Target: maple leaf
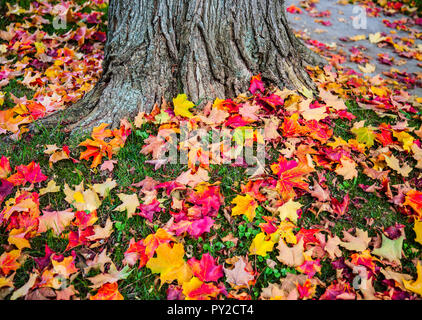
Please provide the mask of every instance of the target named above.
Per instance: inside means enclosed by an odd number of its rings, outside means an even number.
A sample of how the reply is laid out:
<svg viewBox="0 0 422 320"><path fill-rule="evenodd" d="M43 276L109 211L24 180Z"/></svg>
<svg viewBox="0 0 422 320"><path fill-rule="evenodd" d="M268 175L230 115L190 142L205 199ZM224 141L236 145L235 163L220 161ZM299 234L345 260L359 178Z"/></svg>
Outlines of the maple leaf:
<svg viewBox="0 0 422 320"><path fill-rule="evenodd" d="M7 289L8 290L12 290L14 289L14 285L13 281L15 274L14 272L10 277L6 278L7 277L1 277L0 275L0 288L1 288L3 292Z"/></svg>
<svg viewBox="0 0 422 320"><path fill-rule="evenodd" d="M288 219L294 223L295 224L297 223L298 215L297 211L303 206L298 202L296 202L291 199L276 210L277 214L279 214L281 222L287 219Z"/></svg>
<svg viewBox="0 0 422 320"><path fill-rule="evenodd" d="M123 296L121 294L118 290L118 286L117 282L113 282L115 283L106 283L102 285L95 295L91 296L89 300L124 300Z"/></svg>
<svg viewBox="0 0 422 320"><path fill-rule="evenodd" d="M332 107L336 110L347 110L347 107L342 99L334 95L330 92L322 89L323 88L319 88L319 97L325 102L328 107Z"/></svg>
<svg viewBox="0 0 422 320"><path fill-rule="evenodd" d="M275 232L272 236L272 240L276 242L278 242L280 238L284 239L287 243L293 244L297 244L297 239L293 231L296 227L293 223L286 221L281 221ZM278 239L277 235L279 235Z"/></svg>
<svg viewBox="0 0 422 320"><path fill-rule="evenodd" d="M339 237L337 236L332 237L328 236L328 239L324 247L324 249L328 254L330 258L330 259L334 259L337 257L341 257L342 253L338 246L341 244L341 241Z"/></svg>
<svg viewBox="0 0 422 320"><path fill-rule="evenodd" d="M249 287L250 281L251 283L254 279L254 275L250 272L246 270L247 266L247 265L242 257L240 257L235 263L233 269L228 269L224 268L224 270L226 277L226 282L227 282L233 285L243 287Z"/></svg>
<svg viewBox="0 0 422 320"><path fill-rule="evenodd" d="M22 265L18 262L18 260L21 255L21 251L19 250L13 250L9 252L3 252L3 253L0 257L0 270L2 271L3 275L7 276L10 272L15 271Z"/></svg>
<svg viewBox="0 0 422 320"><path fill-rule="evenodd" d="M86 263L87 266L83 269L83 272L87 274L90 270L94 269L97 270L97 269L104 273L106 269L106 266L109 265L111 269L116 269L116 267L110 256L107 252L107 249L104 249L92 259L87 260Z"/></svg>
<svg viewBox="0 0 422 320"><path fill-rule="evenodd" d="M117 194L119 198L123 203L114 209L114 211L117 211L122 212L127 211L127 216L128 218L132 217L136 210L140 205L137 195L138 194L126 194L121 193Z"/></svg>
<svg viewBox="0 0 422 320"><path fill-rule="evenodd" d="M116 283L120 280L125 279L129 276L132 271L129 271L129 267L127 266L123 267L119 272L113 264L109 269L107 273L101 273L95 276L87 278L92 284L90 287L94 289L101 288L104 284L109 283Z"/></svg>
<svg viewBox="0 0 422 320"><path fill-rule="evenodd" d="M75 263L75 257L73 256L68 256L70 257L62 258L60 262L54 258L51 260L54 272L63 277L67 280L71 274L78 272L78 268L76 268Z"/></svg>
<svg viewBox="0 0 422 320"><path fill-rule="evenodd" d="M306 164L302 162L297 163L296 161L288 161L283 157L281 156L278 163L271 164L271 168L274 174L276 174L279 178L277 182L277 190L282 196L283 200L287 201L295 197L297 195L293 188L299 188L304 190L308 190L309 185L304 180L307 175L315 169L311 168Z"/></svg>
<svg viewBox="0 0 422 320"><path fill-rule="evenodd" d="M232 216L241 215L243 215L242 214L246 216L250 222L254 219L255 215L255 211L258 206L258 204L253 197L248 194L244 196L239 195L234 198L231 203L236 205L232 210Z"/></svg>
<svg viewBox="0 0 422 320"><path fill-rule="evenodd" d="M215 221L206 215L206 217L192 221L188 220L182 220L176 223L171 224L168 231L175 232L178 237L185 232L186 232L193 237L197 239L204 233L209 232Z"/></svg>
<svg viewBox="0 0 422 320"><path fill-rule="evenodd" d="M251 245L249 249L249 254L251 255L255 255L266 256L267 252L269 252L273 250L274 242L270 240L265 240L266 236L265 233L261 232L261 233L257 234L253 240Z"/></svg>
<svg viewBox="0 0 422 320"><path fill-rule="evenodd" d="M64 146L62 150L55 145L46 145L47 149L43 151L45 152L43 153L50 155L49 161L49 165L51 169L52 168L52 164L62 160L70 159L70 152L68 148Z"/></svg>
<svg viewBox="0 0 422 320"><path fill-rule="evenodd" d="M351 132L355 134L358 142L364 144L368 147L372 147L374 144L374 140L375 142L376 135L373 130L367 127L361 127L359 128L353 128L352 127Z"/></svg>
<svg viewBox="0 0 422 320"><path fill-rule="evenodd" d="M94 211L88 211L90 212L84 211L79 211L75 212L75 218L73 224L74 225L78 227L80 229L85 229L93 225L98 219L97 213L95 209Z"/></svg>
<svg viewBox="0 0 422 320"><path fill-rule="evenodd" d="M281 126L282 132L283 132L283 136L289 137L293 137L303 135L301 134L305 133L305 129L300 125L298 121L299 117L299 113L295 113L290 117L286 117L283 122Z"/></svg>
<svg viewBox="0 0 422 320"><path fill-rule="evenodd" d="M0 179L6 179L9 175L11 173L11 169L9 159L4 156L3 155L0 159Z"/></svg>
<svg viewBox="0 0 422 320"><path fill-rule="evenodd" d="M39 192L39 194L40 196L48 193L55 193L60 191L60 186L58 186L54 180L50 180L45 188L41 188Z"/></svg>
<svg viewBox="0 0 422 320"><path fill-rule="evenodd" d="M87 139L78 145L80 146L88 148L80 154L80 160L89 160L89 158L93 157L93 162L92 160L91 168L96 168L101 162L103 157L107 155L110 160L112 157L112 147L104 141Z"/></svg>
<svg viewBox="0 0 422 320"><path fill-rule="evenodd" d="M402 143L403 149L408 152L412 151L411 150L411 148L414 143L415 138L406 132L400 132L393 130L393 136L398 139L398 141Z"/></svg>
<svg viewBox="0 0 422 320"><path fill-rule="evenodd" d="M46 230L52 229L56 235L60 235L63 231L70 223L74 217L74 213L71 209L67 209L62 211L51 211L51 212L43 210L43 215L38 218L39 222L38 228L38 232L42 233L48 231Z"/></svg>
<svg viewBox="0 0 422 320"><path fill-rule="evenodd" d="M277 139L281 137L277 130L278 130L279 125L281 120L276 117L272 116L268 119L264 119L265 126L264 127L264 139L267 140L273 140Z"/></svg>
<svg viewBox="0 0 422 320"><path fill-rule="evenodd" d="M114 169L114 165L118 162L115 160L108 160L104 161L100 168L101 171L109 170L107 171L112 172Z"/></svg>
<svg viewBox="0 0 422 320"><path fill-rule="evenodd" d="M281 285L279 284L270 283L267 287L263 288L261 292L260 299L265 300L287 300L287 295L285 291L283 290ZM294 300L294 298L290 299L288 300Z"/></svg>
<svg viewBox="0 0 422 320"><path fill-rule="evenodd" d="M219 265L216 265L216 259L212 257L209 253L207 253L202 255L201 260L197 260L196 258L192 258L189 260L187 262L191 269L195 277L197 277L200 281L207 282L217 282L219 278L220 278L224 275L223 270L223 266Z"/></svg>
<svg viewBox="0 0 422 320"><path fill-rule="evenodd" d="M281 240L280 238L277 249L279 250L279 254L277 257L278 260L284 264L288 266L296 267L301 265L305 262L303 242L302 238L297 244L292 247L288 247L282 238Z"/></svg>
<svg viewBox="0 0 422 320"><path fill-rule="evenodd" d="M384 275L387 280L394 280L397 285L403 290L405 290L404 284L403 282L404 280L408 281L412 279L412 278L410 275L406 274L404 274L393 271L391 267L387 267L386 269L381 268L381 273Z"/></svg>
<svg viewBox="0 0 422 320"><path fill-rule="evenodd" d="M344 238L343 241L341 241L340 245L348 250L353 251L357 251L362 252L366 250L371 240L371 239L368 235L367 231L364 231L360 229L356 229L356 236L351 235L349 232L343 231Z"/></svg>
<svg viewBox="0 0 422 320"><path fill-rule="evenodd" d="M257 113L260 109L261 107L257 105L253 104L246 103L240 108L239 109L239 114L245 119L249 121L256 121L260 118L257 115Z"/></svg>
<svg viewBox="0 0 422 320"><path fill-rule="evenodd" d="M139 267L143 267L147 262L154 254L156 249L160 244L164 243L168 243L175 240L165 229L159 228L156 233L148 235L145 239L135 242L133 238L130 241L128 250L124 254L125 258L125 262L133 266L139 258L140 262Z"/></svg>
<svg viewBox="0 0 422 320"><path fill-rule="evenodd" d="M366 63L365 66L358 65L358 68L364 73L372 73L376 70L376 66L372 64L368 63Z"/></svg>
<svg viewBox="0 0 422 320"><path fill-rule="evenodd" d="M189 282L184 282L182 286L184 295L186 300L210 300L211 298L215 298L221 293L225 293L224 287L218 287L211 283L205 283L196 277L192 277Z"/></svg>
<svg viewBox="0 0 422 320"><path fill-rule="evenodd" d="M304 254L304 261L300 266L296 267L296 270L307 275L310 278L314 277L315 273L320 273L321 269L320 259L313 260L311 255L306 252Z"/></svg>
<svg viewBox="0 0 422 320"><path fill-rule="evenodd" d="M377 32L373 34L369 34L369 40L370 42L375 44L379 42L383 41L387 38L386 37L382 37L380 32Z"/></svg>
<svg viewBox="0 0 422 320"><path fill-rule="evenodd" d="M417 280L413 281L411 281L403 280L403 283L406 289L412 292L414 292L422 296L422 264L419 260L417 266L417 274L418 276Z"/></svg>
<svg viewBox="0 0 422 320"><path fill-rule="evenodd" d="M296 5L292 5L288 7L287 6L286 11L292 14L302 14L302 9L299 9L301 8L294 6Z"/></svg>
<svg viewBox="0 0 422 320"><path fill-rule="evenodd" d="M90 236L87 237L88 240L93 241L101 239L106 239L110 237L110 236L113 232L113 223L110 218L108 218L104 227L104 228L98 225L95 225L94 228L94 234Z"/></svg>
<svg viewBox="0 0 422 320"><path fill-rule="evenodd" d="M177 280L180 285L190 280L192 276L192 272L189 267L187 263L183 259L185 252L182 244L178 243L174 244L172 248L168 243L163 243L158 246L156 250L157 257L149 260L146 265L151 271L153 273L160 273L160 277L161 283L170 283L174 280Z"/></svg>
<svg viewBox="0 0 422 320"><path fill-rule="evenodd" d="M400 174L404 177L408 177L410 172L414 169L413 168L406 164L402 165L400 164L398 159L393 155L390 156L390 157L384 154L385 161L390 168L391 168Z"/></svg>
<svg viewBox="0 0 422 320"><path fill-rule="evenodd" d="M175 115L190 118L194 118L193 114L188 110L196 105L193 102L189 101L186 94L180 94L175 98L173 99L174 109Z"/></svg>
<svg viewBox="0 0 422 320"><path fill-rule="evenodd" d="M324 119L328 117L329 116L326 112L326 108L322 107L318 107L320 108L315 108L311 109L311 108L304 110L301 114L304 119L308 121L314 120L319 121Z"/></svg>
<svg viewBox="0 0 422 320"><path fill-rule="evenodd" d="M151 203L145 204L140 204L139 209L141 210L140 211L139 215L145 218L149 221L152 222L154 218L154 214L159 213L163 211L163 208L161 208L161 203L156 199L154 199Z"/></svg>
<svg viewBox="0 0 422 320"><path fill-rule="evenodd" d="M103 198L108 196L107 195L109 194L111 190L115 188L117 185L116 181L111 179L112 178L108 178L104 183L100 184L94 184L92 189Z"/></svg>
<svg viewBox="0 0 422 320"><path fill-rule="evenodd" d="M200 117L201 121L208 125L218 125L224 122L229 115L229 113L227 111L219 109L215 107L213 107L209 115L206 117L202 115L200 115Z"/></svg>
<svg viewBox="0 0 422 320"><path fill-rule="evenodd" d="M175 182L192 187L193 188L202 183L207 182L208 182L210 178L209 175L208 171L200 167L199 167L197 171L194 171L191 169L182 173L179 177L176 178Z"/></svg>
<svg viewBox="0 0 422 320"><path fill-rule="evenodd" d="M71 300L71 297L79 293L78 292L74 287L75 286L71 285L61 290L57 290L55 291L57 300L64 300L68 301Z"/></svg>
<svg viewBox="0 0 422 320"><path fill-rule="evenodd" d="M112 136L112 132L110 129L106 129L109 125L110 124L101 123L98 127L94 127L92 131L91 136L94 140L104 140L107 138L113 137Z"/></svg>
<svg viewBox="0 0 422 320"><path fill-rule="evenodd" d="M346 197L345 195L342 202L341 202L335 198L332 198L331 201L331 206L333 210L333 212L337 214L339 217L344 216L347 212L349 207L350 199L349 194L346 194Z"/></svg>
<svg viewBox="0 0 422 320"><path fill-rule="evenodd" d="M98 209L101 205L101 201L98 196L96 192L91 189L84 190L83 180L80 185L76 186L73 191L65 182L64 190L63 191L66 196L65 199L68 203L73 205L77 211L94 211Z"/></svg>
<svg viewBox="0 0 422 320"><path fill-rule="evenodd" d="M355 300L356 298L356 293L355 293L353 288L350 284L343 280L338 281L336 280L335 279L334 283L330 284L326 289L324 293L320 298L320 300Z"/></svg>
<svg viewBox="0 0 422 320"><path fill-rule="evenodd" d="M48 177L43 174L42 174L41 170L40 165L33 161L28 165L27 166L23 165L17 166L16 169L17 173L14 174L8 178L8 181L13 183L15 186L19 185L23 185L27 182L30 182L32 184L40 182L45 181Z"/></svg>
<svg viewBox="0 0 422 320"><path fill-rule="evenodd" d="M28 241L27 236L30 230L25 230L24 228L20 228L18 229L12 229L9 233L8 241L9 243L14 245L20 250L24 248L31 248L30 242Z"/></svg>
<svg viewBox="0 0 422 320"><path fill-rule="evenodd" d="M405 203L404 201L403 205L407 205L411 207L417 214L421 219L422 217L422 192L415 190L411 190L406 193Z"/></svg>
<svg viewBox="0 0 422 320"><path fill-rule="evenodd" d="M4 180L0 179L0 204L2 203L7 196L11 194L14 187L14 184L6 180Z"/></svg>
<svg viewBox="0 0 422 320"><path fill-rule="evenodd" d="M402 248L403 244L404 236L402 236L396 240L392 240L388 238L383 234L382 235L382 245L380 248L376 248L372 251L372 255L373 254L386 259L390 261L391 262L395 262L399 264L400 264L400 260L402 256Z"/></svg>
<svg viewBox="0 0 422 320"><path fill-rule="evenodd" d="M358 172L356 169L356 164L353 160L346 158L342 157L341 159L341 163L335 170L336 173L343 176L345 180L350 180L355 178L358 176Z"/></svg>
<svg viewBox="0 0 422 320"><path fill-rule="evenodd" d="M261 75L259 73L258 75L252 76L250 83L249 91L254 95L258 90L264 93L265 89L264 84L262 81Z"/></svg>
<svg viewBox="0 0 422 320"><path fill-rule="evenodd" d="M413 230L415 231L416 235L415 241L421 244L422 244L422 220L418 220L420 221L415 221L414 228Z"/></svg>
<svg viewBox="0 0 422 320"><path fill-rule="evenodd" d="M27 295L27 294L29 291L35 284L38 277L38 274L36 273L31 273L29 278L27 282L21 287L15 291L13 293L10 299L13 300L15 300L23 296Z"/></svg>
<svg viewBox="0 0 422 320"><path fill-rule="evenodd" d="M327 189L323 189L321 185L317 182L316 181L310 193L312 196L318 199L318 201L324 202L330 200L330 191Z"/></svg>

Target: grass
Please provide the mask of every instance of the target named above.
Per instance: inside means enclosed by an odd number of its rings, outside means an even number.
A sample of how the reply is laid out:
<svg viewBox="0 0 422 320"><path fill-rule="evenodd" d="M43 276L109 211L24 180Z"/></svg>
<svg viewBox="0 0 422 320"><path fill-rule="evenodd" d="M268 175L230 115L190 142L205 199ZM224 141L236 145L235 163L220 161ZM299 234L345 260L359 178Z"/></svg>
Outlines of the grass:
<svg viewBox="0 0 422 320"><path fill-rule="evenodd" d="M77 146L86 136L70 138L63 133L59 125L54 131L43 130L37 135L25 136L22 140L0 144L0 154L10 158L11 164L15 166L33 161L40 163L43 173L53 179L59 184L78 185L82 180L86 184L97 183L106 180L107 174L90 168L86 160L75 164L69 161L62 161L54 165L53 169L49 168L47 155L42 152L46 144L69 145L73 157L77 158L80 150ZM347 192L351 199L363 198L367 201L360 201L360 207L350 205L351 220L338 219L332 231L341 238L343 231L354 227L367 229L367 218L374 218L374 223L369 231L369 236L376 236L376 231L399 223L405 225L405 231L408 239L413 237L412 225L407 221L406 217L393 211L389 203L373 194L363 191L358 184L371 184L371 180L361 173L355 181L344 181L337 177L337 183L333 184L334 174L328 172L327 181L333 197L341 199ZM223 216L222 208L216 222L221 225L219 230L214 230L204 239L197 240L186 238L185 247L192 246L192 251L199 259L199 252L209 252L214 256L227 258L238 255L247 255L249 247L255 235L260 232L259 223L264 222L261 216L270 214L261 207L253 224L239 218L236 224L229 224ZM144 127L131 134L125 146L116 157L117 162L113 175L118 184L120 192L131 192L127 189L133 183L140 181L149 176L159 181L167 181L175 178L186 169L183 165L175 165L154 171L151 165L145 164L146 158L140 151L145 139L150 133L154 133L154 128L144 125ZM102 222L109 216L116 223L115 231L105 245L118 269L124 268L122 262L130 239L139 240L154 232L139 215L128 220L125 213L113 211L120 202L115 193L105 199L97 213ZM154 277L147 268L139 269L135 266L129 276L119 284L120 291L127 299L164 299L167 285L160 288ZM213 166L210 177L221 177L221 191L225 200L225 207L230 206L231 201L240 191L241 184L247 182L245 170L239 167ZM266 266L266 258L277 260L274 251L265 257L256 257L256 268L263 271L251 293L254 297L258 296L261 289L288 273L297 273L294 269L280 267L273 269ZM31 240L31 248L27 254L32 257L42 257L45 243L56 252L64 252L68 240L57 237L52 232L49 232ZM62 192L41 197L40 209L49 205L56 210L65 210L67 205ZM299 220L299 227L309 228L319 224L325 219L332 219L329 213L323 212L317 217L309 212ZM15 278L17 288L28 280L28 275L34 266L33 260L28 259ZM75 288L80 292L82 297L89 293L89 284L85 276L79 275L74 282ZM406 242L407 258L403 259L405 265L414 270L411 260L414 256L412 248L420 249L420 245L413 242ZM321 279L329 279L335 274L329 261L323 261ZM233 249L231 242L223 242L222 238L230 233L239 238L239 245ZM365 115L366 110L352 110L355 115L375 122L370 111ZM305 208L312 204L313 198L306 196L299 199ZM7 238L0 235L0 245L7 245ZM207 239L215 238L211 245Z"/></svg>
<svg viewBox="0 0 422 320"><path fill-rule="evenodd" d="M118 192L114 192L104 199L98 211L99 220L104 222L108 217L115 222L113 235L100 247L106 249L119 270L123 268L124 253L131 238L139 240L154 232L154 228L145 222L144 218L138 216L128 219L125 213L113 211L120 203L116 193L133 193L130 189L131 185L148 177L162 182L174 179L188 168L184 165L169 165L154 172L153 166L145 163L149 158L139 153L145 140L151 134L155 134L157 129L150 125L145 125L131 134L125 145L116 156L117 163L112 174L95 169L91 169L88 162L82 161L74 164L70 161L60 161L50 168L47 155L43 152L46 145L69 146L73 157L78 159L81 149L77 145L88 136L80 134L71 138L64 133L59 123L56 128L49 130L42 128L37 135L26 134L20 141L8 141L2 138L0 145L0 154L10 158L11 166L26 165L33 160L42 166L42 172L62 186L66 183L71 186L77 185L83 181L85 185L102 182L111 175L118 185ZM220 265L229 257L247 255L253 238L260 232L259 224L264 222L261 216L270 215L263 207L259 207L253 223L239 217L235 218L236 223L229 223L224 216L224 209L230 207L234 197L241 193L241 185L246 183L248 179L244 168L235 167L211 165L210 175L212 183L220 181L221 191L225 202L218 215L216 223L219 227L214 229L203 238L193 239L188 237L184 239L184 245L189 255L199 258L202 253L208 252L220 259ZM351 200L360 199L349 207L350 219L337 218L331 232L342 238L344 229L357 228L368 229L368 219L373 219L373 224L369 230L369 236L374 236L381 230L399 223L404 225L407 240L404 246L405 257L401 261L410 274L415 275L416 270L412 261L420 252L422 246L412 240L414 236L412 225L407 218L393 209L390 203L374 194L363 191L359 184L370 185L374 182L360 171L358 177L351 181L346 181L332 173L327 173L327 184L334 197L341 200L347 193ZM165 299L168 285L161 286L152 273L146 268L139 269L134 265L126 279L119 282L119 290L126 299ZM262 271L257 277L256 285L249 291L254 298L258 297L262 289L270 283L277 282L289 273L298 273L295 269L278 265L274 269L267 266L267 259L276 260L276 249L265 257L251 258L255 269ZM54 251L68 255L65 251L68 241L49 231L31 240L31 248L26 251L28 257L43 257L45 243ZM361 109L355 101L347 101L348 111L356 116L356 121L366 120L366 125L378 126L382 122L393 122L392 117L380 118L374 111ZM18 83L22 77L10 81L2 90L7 94L3 109L14 106L9 94L19 97L26 96L30 99L35 92ZM321 212L318 217L309 211L298 221L298 228L312 228L334 218L327 212ZM63 210L68 207L63 192L41 196L40 209L49 206L55 210ZM99 271L92 270L88 275L79 274L73 283L82 298L95 291L89 289L91 283L85 278L96 275ZM347 140L355 137L350 132L352 124L349 120L336 119L333 124L334 135ZM35 265L34 259L27 259L14 278L16 287L23 286ZM329 282L335 278L336 272L328 259L321 261L322 269L319 279ZM7 233L0 227L0 256L8 245ZM299 199L304 208L310 208L315 200L309 196L303 196ZM13 5L16 1L0 0L0 15L4 16L6 2ZM233 242L222 239L230 233L240 241L236 247ZM3 29L13 21L7 17L0 20L0 29ZM279 154L278 149L270 150L271 163L276 161ZM161 221L167 221L171 214L167 212L161 214ZM20 0L19 5L25 8L29 7L30 1ZM69 23L63 33L77 27L75 23ZM392 173L392 182L396 184L400 182L399 178ZM51 34L55 31L48 24L45 30ZM22 17L13 17L14 22L22 20ZM415 125L414 120L410 120L411 125ZM224 283L228 289L230 284ZM82 248L73 248L77 251ZM312 179L317 179L315 174Z"/></svg>
<svg viewBox="0 0 422 320"><path fill-rule="evenodd" d="M77 185L82 181L87 184L105 181L107 174L91 169L85 160L75 164L69 161L62 161L54 165L53 169L49 168L47 155L42 152L46 144L69 145L74 157L78 155L78 143L86 137L69 138L57 127L53 134L46 130L36 135L14 142L0 144L0 154L9 157L12 165L27 164L32 161L40 162L43 172L59 184ZM338 180L336 185L330 183L335 176L329 173L327 180L334 197L341 199L347 192L352 200L358 197L365 198L367 202L361 202L361 207L350 206L351 220L337 219L333 232L342 238L342 231L355 227L367 229L367 218L374 218L374 223L369 232L369 236L376 236L375 231L398 223L404 224L407 237L412 238L412 228L404 216L393 211L388 203L373 194L365 193L358 184L370 184L368 178L361 173L354 182ZM236 224L229 224L223 216L222 208L217 220L220 228L211 232L205 239L195 240L187 237L184 246L188 249L190 245L195 257L200 258L199 253L209 252L214 256L227 258L238 255L247 255L250 244L255 235L260 232L259 223L264 222L261 216L270 214L261 207L257 212L257 216L252 224L245 219L238 219ZM146 157L139 153L144 141L142 132L150 132L151 128L145 127L130 136L125 146L117 155L117 162L113 174L121 192L129 192L128 188L132 183L140 181L149 176L159 181L169 180L176 177L184 170L184 166L177 166L153 171L151 165L145 164ZM105 199L97 213L102 222L109 216L115 223L115 231L105 245L119 271L123 266L122 261L130 239L140 240L155 231L145 223L145 219L138 216L128 219L125 213L113 211L120 202L114 193ZM119 284L120 291L127 299L164 299L167 285L161 288L148 268L139 269L135 266L129 276ZM225 199L225 207L230 206L230 202L240 191L240 185L248 180L243 169L238 167L214 166L211 176L221 176L221 191ZM254 297L258 296L261 289L288 273L297 273L294 269L277 266L274 270L266 266L266 258L276 260L276 250L264 257L257 257L255 262L257 270L263 270L255 286L250 292ZM57 237L52 232L48 232L31 240L31 248L27 254L32 257L43 257L45 244L55 251L64 252L68 240ZM40 209L49 205L56 210L66 209L63 192L41 196ZM309 228L318 224L325 219L332 219L328 212L322 212L318 218L309 212L299 220L299 227ZM34 266L33 259L28 259L15 278L17 288L28 280L28 275ZM89 284L85 276L79 275L74 282L75 288L80 292L82 297L89 293ZM421 248L417 243L407 242L407 258L403 259L405 265L412 269L412 248ZM321 279L329 279L335 274L329 261L323 261ZM229 232L240 239L237 248L231 243L222 240ZM303 197L299 199L305 208L314 201L309 197ZM7 238L3 235L0 239L0 246L7 245ZM208 244L213 237L213 243Z"/></svg>

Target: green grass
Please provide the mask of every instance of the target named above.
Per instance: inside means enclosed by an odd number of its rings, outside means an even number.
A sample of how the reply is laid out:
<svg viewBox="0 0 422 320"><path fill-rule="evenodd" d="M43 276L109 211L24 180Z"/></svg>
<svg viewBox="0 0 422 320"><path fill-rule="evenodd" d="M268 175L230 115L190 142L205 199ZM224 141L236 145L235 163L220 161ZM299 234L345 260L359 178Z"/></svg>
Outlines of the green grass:
<svg viewBox="0 0 422 320"><path fill-rule="evenodd" d="M66 183L71 187L83 181L85 185L104 182L111 175L118 185L117 190L104 199L98 211L99 220L104 222L108 217L115 222L113 234L99 249L106 249L119 270L123 268L124 253L127 249L130 239L140 240L155 231L139 215L128 220L126 213L113 211L120 203L116 193L134 193L129 189L132 184L149 177L162 182L174 179L187 169L187 165L169 165L154 172L153 166L145 163L149 158L139 153L145 140L151 134L155 134L157 129L151 125L146 125L130 134L125 146L116 156L117 163L112 174L91 168L86 160L75 164L68 160L58 162L50 169L47 156L43 152L46 144L66 145L70 147L72 157L78 158L81 150L77 145L88 136L82 134L70 137L65 134L60 123L56 128L50 129L40 128L40 133L35 135L25 134L20 141L10 141L0 136L0 154L10 158L11 166L26 165L32 161L39 163L44 174L61 186ZM262 215L272 215L262 207L258 207L256 217L252 223L241 217L233 217L235 223L229 223L224 216L224 209L229 208L234 197L241 193L241 185L249 181L244 168L236 167L211 165L210 176L210 184L219 181L224 201L216 220L219 227L198 240L188 237L184 238L184 247L189 248L193 256L200 258L201 254L208 252L219 259L221 265L226 258L247 255L252 241L256 234L260 232L259 224L263 222ZM369 231L369 236L374 236L386 228L399 223L405 225L406 240L402 262L408 272L414 276L416 271L412 260L420 256L422 246L414 241L414 234L411 223L402 214L395 212L390 203L372 193L367 193L360 188L359 184L371 185L375 182L359 171L358 178L347 182L333 173L326 173L327 184L331 192L331 196L341 200L347 193L351 200L359 198L358 205L350 204L348 219L338 217L331 231L342 238L344 229L361 228ZM126 299L165 299L168 285L160 286L147 267L140 269L135 265L126 279L119 282L119 289ZM273 270L267 266L266 259L276 260L277 251L275 249L265 257L251 257L254 267L262 273L258 276L256 284L249 292L255 299L259 296L261 289L296 270L278 265ZM25 251L29 257L43 257L45 244L58 253L69 255L65 250L68 241L49 231L31 240L31 248ZM299 199L305 211L298 223L299 228L312 228L323 223L325 219L334 220L333 216L327 212L323 212L317 217L308 210L316 200L307 194ZM388 117L381 118L374 111L361 109L355 101L347 101L348 110L357 117L355 121L366 120L366 125L377 126L383 122L394 123L395 119ZM2 109L13 107L10 92L18 97L26 96L31 99L34 92L19 84L22 77L13 80L0 91L6 92L6 99ZM40 209L49 206L55 210L63 210L69 207L62 192L41 196ZM93 270L87 275L78 274L73 284L83 298L96 291L88 289L91 284L86 278L98 274L99 270ZM334 135L347 140L355 137L349 132L353 124L349 120L336 119L333 125ZM15 287L24 285L35 265L34 259L28 259L15 275ZM329 282L335 278L336 273L331 264L331 260L325 259L321 261L322 269L319 279ZM0 29L3 29L12 22L23 21L23 16L0 19ZM0 255L8 244L6 231L0 228ZM240 240L235 248L232 242L226 242L222 239L231 233ZM270 151L270 163L275 162L279 155L279 150L275 148ZM0 15L5 12L5 3L13 4L17 1L0 0ZM402 183L399 177L392 172L391 177L392 184ZM163 224L170 218L168 210L159 217ZM77 24L71 23L61 33L76 28ZM18 1L22 7L28 8L30 1ZM51 34L56 32L47 24L44 29ZM409 123L413 126L420 126L420 122L412 119ZM368 219L373 219L373 225L368 229ZM313 174L311 179L316 180L317 176ZM345 257L350 253L344 251ZM318 295L322 293L319 287Z"/></svg>

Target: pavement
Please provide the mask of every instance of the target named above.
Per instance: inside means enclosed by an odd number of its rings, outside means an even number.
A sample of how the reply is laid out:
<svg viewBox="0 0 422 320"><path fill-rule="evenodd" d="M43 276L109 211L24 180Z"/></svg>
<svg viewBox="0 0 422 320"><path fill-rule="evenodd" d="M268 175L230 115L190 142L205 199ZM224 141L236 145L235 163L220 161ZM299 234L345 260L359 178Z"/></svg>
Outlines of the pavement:
<svg viewBox="0 0 422 320"><path fill-rule="evenodd" d="M412 38L415 32L422 32L421 26L415 25L411 25L411 32L402 31L390 28L383 23L383 18L392 21L409 18L402 14L396 14L393 16L386 16L380 13L378 18L366 14L366 26L363 22L365 20L361 14L365 14L366 10L360 6L352 4L341 5L337 0L321 0L315 5L315 9L322 15L328 10L331 16L313 17L299 5L304 1L295 0L285 0L285 7L287 8L293 5L303 10L301 14L287 12L287 18L291 27L296 33L301 32L313 39L326 44L336 44L338 48L350 54L350 49L357 48L362 51L364 55L370 56L372 59L368 62L376 67L374 72L365 74L365 75L374 76L379 74L383 77L382 72L389 72L392 67L408 73L422 73L422 68L417 64L422 65L421 62L413 58L409 59L399 56L391 46L380 47L376 44L372 43L368 40L369 35L379 32L383 32L389 35L396 35L401 38ZM394 65L390 66L382 63L377 59L379 54L386 54L387 52L390 57L394 57L394 61L398 61L403 65ZM359 63L351 62L349 58L342 65L361 73L358 67ZM360 36L365 35L367 39L357 41L345 42L339 39L346 37ZM408 90L410 94L415 94L422 97L422 88L416 88ZM416 38L413 48L420 45L422 49L422 41ZM315 20L322 20L325 24L331 23L331 26L319 23ZM362 17L356 20L353 24L353 17ZM366 65L361 63L362 66Z"/></svg>

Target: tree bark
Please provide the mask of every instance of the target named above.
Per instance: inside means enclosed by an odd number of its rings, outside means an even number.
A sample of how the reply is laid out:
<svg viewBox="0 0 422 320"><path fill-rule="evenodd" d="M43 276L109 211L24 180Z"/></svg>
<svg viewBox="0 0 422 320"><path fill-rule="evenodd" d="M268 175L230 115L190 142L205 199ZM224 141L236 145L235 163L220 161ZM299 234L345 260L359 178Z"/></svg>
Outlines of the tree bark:
<svg viewBox="0 0 422 320"><path fill-rule="evenodd" d="M312 88L313 84L304 68L303 62L314 64L323 62L320 58L304 46L293 34L289 28L285 15L284 0L110 0L108 28L102 77L92 91L88 93L78 102L66 110L64 117L67 121L72 122L71 129L86 129L103 122L117 126L121 118L132 116L140 111L150 111L155 103L160 101L163 96L168 100L183 92L196 103L203 99L208 100L216 98L232 97L247 90L249 81L252 75L261 74L264 81L280 87L297 88ZM57 114L45 119L44 125L57 121Z"/></svg>

